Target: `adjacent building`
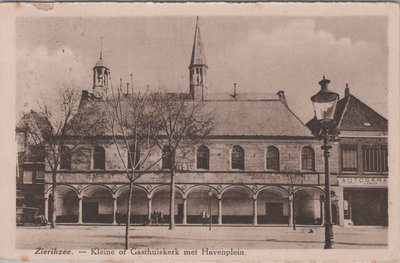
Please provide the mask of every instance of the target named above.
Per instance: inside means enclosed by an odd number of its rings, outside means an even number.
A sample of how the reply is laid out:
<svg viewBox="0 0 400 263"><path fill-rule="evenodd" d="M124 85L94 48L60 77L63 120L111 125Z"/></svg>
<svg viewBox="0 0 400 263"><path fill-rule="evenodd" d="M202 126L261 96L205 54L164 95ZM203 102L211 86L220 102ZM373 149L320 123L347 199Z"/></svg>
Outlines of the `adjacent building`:
<svg viewBox="0 0 400 263"><path fill-rule="evenodd" d="M352 94L350 92L350 88L346 85L344 97L338 101L335 119L339 131L338 164L338 183L343 192L343 214L346 224L363 225L388 225L388 121ZM314 119L306 124L315 132L318 128Z"/></svg>

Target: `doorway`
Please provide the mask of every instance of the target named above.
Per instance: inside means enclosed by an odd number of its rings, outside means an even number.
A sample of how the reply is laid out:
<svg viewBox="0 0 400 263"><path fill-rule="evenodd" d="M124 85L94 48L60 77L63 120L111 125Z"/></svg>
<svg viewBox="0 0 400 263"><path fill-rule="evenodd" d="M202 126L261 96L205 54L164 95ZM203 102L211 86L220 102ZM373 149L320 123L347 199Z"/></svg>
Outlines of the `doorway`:
<svg viewBox="0 0 400 263"><path fill-rule="evenodd" d="M266 203L266 223L269 224L276 224L283 223L283 203Z"/></svg>
<svg viewBox="0 0 400 263"><path fill-rule="evenodd" d="M178 211L177 218L177 222L182 223L183 223L183 204L181 203L179 204L178 205L178 209L177 213Z"/></svg>
<svg viewBox="0 0 400 263"><path fill-rule="evenodd" d="M98 222L99 220L98 214L99 202L83 202L82 206L83 210L83 212L82 216L83 222Z"/></svg>

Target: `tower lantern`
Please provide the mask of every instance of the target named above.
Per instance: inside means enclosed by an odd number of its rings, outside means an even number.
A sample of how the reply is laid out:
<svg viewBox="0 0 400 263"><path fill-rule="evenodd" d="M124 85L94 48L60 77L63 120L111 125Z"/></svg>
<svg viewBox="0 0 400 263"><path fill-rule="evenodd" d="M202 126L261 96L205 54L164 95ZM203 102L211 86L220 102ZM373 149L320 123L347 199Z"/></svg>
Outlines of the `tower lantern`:
<svg viewBox="0 0 400 263"><path fill-rule="evenodd" d="M94 96L101 99L106 92L108 88L108 81L110 73L110 69L106 66L102 56L102 46L101 44L100 57L98 61L93 68L93 92Z"/></svg>

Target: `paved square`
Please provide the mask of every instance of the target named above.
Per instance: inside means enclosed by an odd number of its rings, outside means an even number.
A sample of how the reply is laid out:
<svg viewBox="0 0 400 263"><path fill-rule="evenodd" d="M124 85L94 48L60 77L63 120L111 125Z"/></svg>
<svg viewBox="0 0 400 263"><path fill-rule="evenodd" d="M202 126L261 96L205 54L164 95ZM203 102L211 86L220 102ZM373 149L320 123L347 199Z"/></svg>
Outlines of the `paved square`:
<svg viewBox="0 0 400 263"><path fill-rule="evenodd" d="M211 231L207 227L197 226L177 226L175 230L168 230L168 226L132 226L130 233L131 248L191 248L195 249L208 248L270 249L281 249L324 248L324 228L320 226L301 226L294 230L290 227L280 226L214 226ZM18 227L16 233L16 249L55 248L81 249L100 248L119 249L124 247L124 226L109 226L75 225L65 226L59 225L57 229L49 229L49 227ZM335 247L343 249L368 248L385 248L387 244L387 227L369 227L334 227Z"/></svg>

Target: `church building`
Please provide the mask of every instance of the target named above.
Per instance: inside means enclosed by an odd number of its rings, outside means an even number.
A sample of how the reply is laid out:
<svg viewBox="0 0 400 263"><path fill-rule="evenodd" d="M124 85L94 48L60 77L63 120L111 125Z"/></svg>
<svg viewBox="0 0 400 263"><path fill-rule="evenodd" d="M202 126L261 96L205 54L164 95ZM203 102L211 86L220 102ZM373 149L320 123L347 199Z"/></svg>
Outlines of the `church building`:
<svg viewBox="0 0 400 263"><path fill-rule="evenodd" d="M200 213L203 209L208 211L209 195L211 190L211 213L214 224L246 224L250 225L273 224L292 225L294 221L298 224L322 225L324 216L324 160L320 142L311 132L312 126L307 127L290 109L282 90L271 93L242 93L235 90L231 93L215 93L207 84L207 71L213 68L208 68L199 24L197 20L192 52L189 67L189 80L187 93L193 101L204 103L205 108L214 113L217 125L205 144L192 146L190 154L177 161L186 166L187 170L178 172L176 176L175 219L178 224L189 224L200 223ZM382 219L387 213L387 187L383 186L383 181L387 176L387 148L386 140L387 122L377 114L364 113L361 123L354 121L354 111L373 111L346 90L346 96L338 103L340 135L341 142L332 142L330 161L333 218L335 224L343 226L347 220L353 220L354 224L385 224L384 220L363 221L365 204L360 204L372 194L381 198L374 203L371 212L380 211ZM72 156L61 165L57 180L56 195L57 223L117 223L117 211L124 217L127 211L128 180L110 133L99 136L96 144L86 146L89 153L86 158ZM161 160L152 170L145 173L135 182L132 203L132 223L142 223L155 210L162 210L166 219L170 218L169 211L169 176ZM110 72L101 54L93 69L93 85L91 91L82 91L81 105L95 105L100 108L109 87L108 77ZM49 200L52 184L52 173L46 168L44 179L45 214L48 219L52 214ZM381 181L372 187L364 183L372 178ZM158 158L163 154L159 151L154 158Z"/></svg>

